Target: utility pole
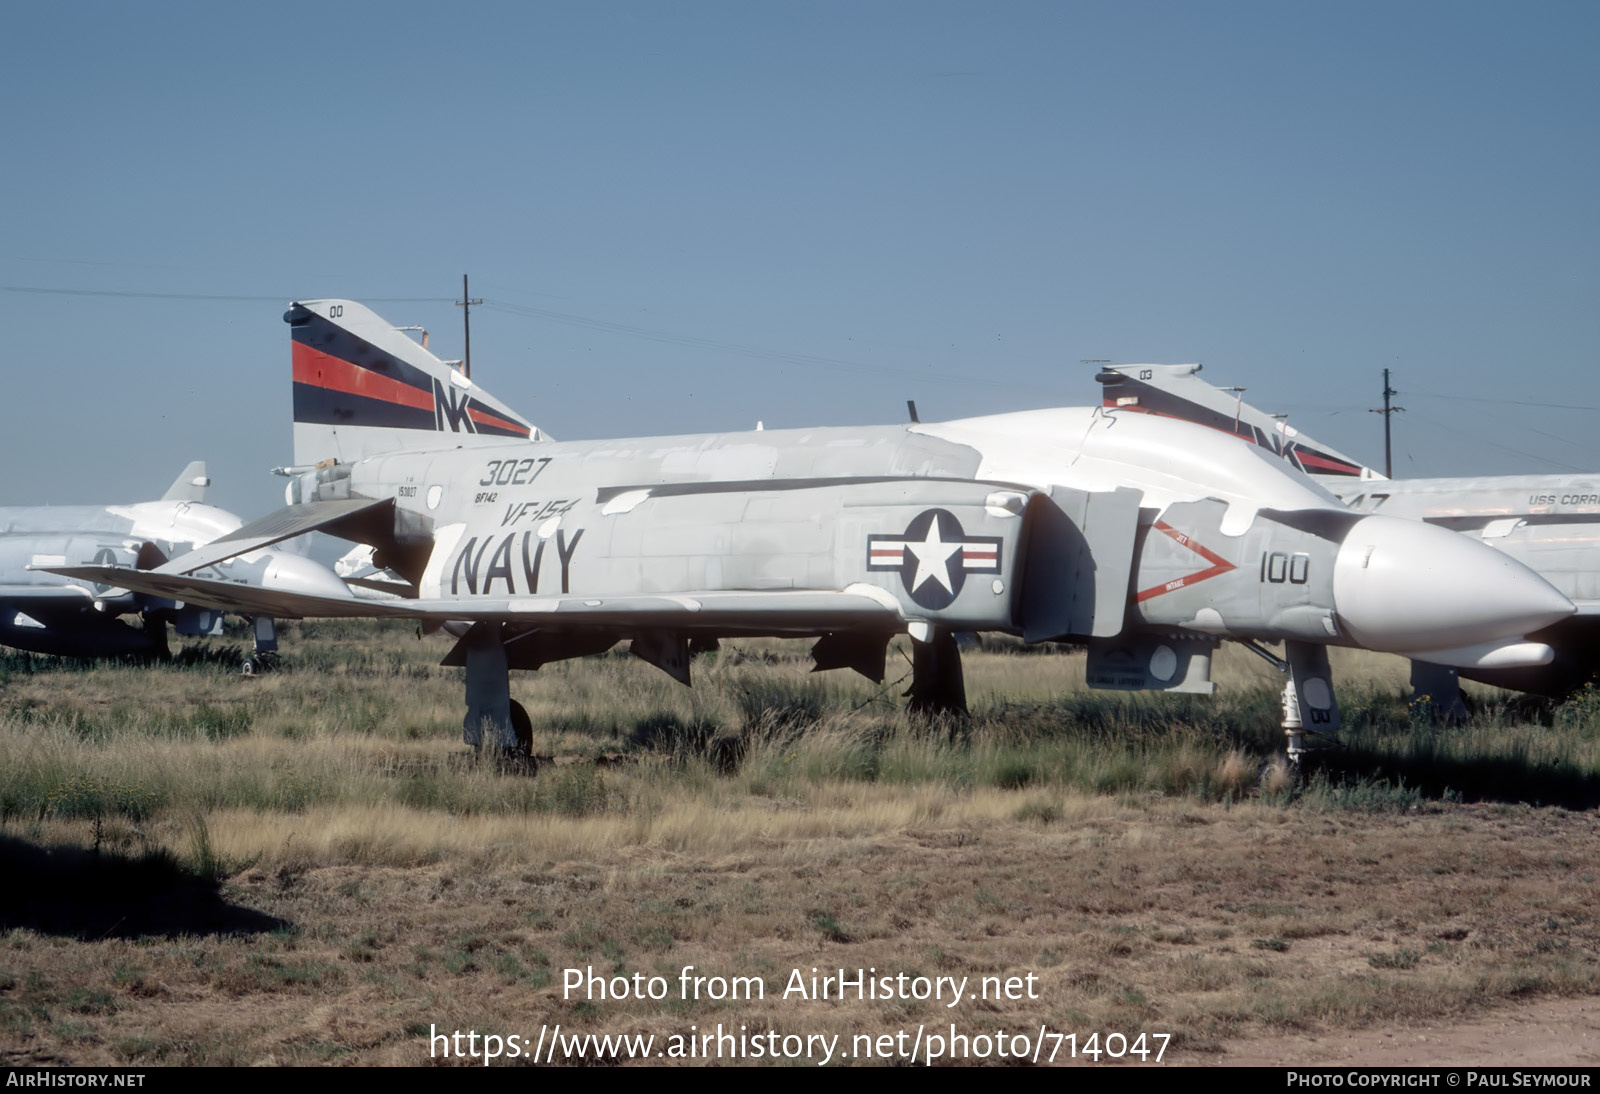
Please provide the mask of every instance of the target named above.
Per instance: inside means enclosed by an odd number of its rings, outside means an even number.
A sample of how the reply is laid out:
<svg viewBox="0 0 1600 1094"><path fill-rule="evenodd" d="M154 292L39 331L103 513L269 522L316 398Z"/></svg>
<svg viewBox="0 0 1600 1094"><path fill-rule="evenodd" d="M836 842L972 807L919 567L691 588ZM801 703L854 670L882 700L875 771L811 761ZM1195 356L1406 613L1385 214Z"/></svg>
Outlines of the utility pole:
<svg viewBox="0 0 1600 1094"><path fill-rule="evenodd" d="M1385 478L1392 478L1392 458L1390 421L1393 413L1403 412L1405 408L1391 405L1391 397L1399 393L1390 386L1390 369L1384 368L1384 389L1383 393L1384 405L1382 409L1372 409L1368 412L1379 413L1384 416L1385 464Z"/></svg>
<svg viewBox="0 0 1600 1094"><path fill-rule="evenodd" d="M470 307L474 305L482 305L483 301L471 299L468 290L468 276L463 274L463 299L455 302L456 306L463 306L464 334L464 353L462 365L462 375L470 380Z"/></svg>

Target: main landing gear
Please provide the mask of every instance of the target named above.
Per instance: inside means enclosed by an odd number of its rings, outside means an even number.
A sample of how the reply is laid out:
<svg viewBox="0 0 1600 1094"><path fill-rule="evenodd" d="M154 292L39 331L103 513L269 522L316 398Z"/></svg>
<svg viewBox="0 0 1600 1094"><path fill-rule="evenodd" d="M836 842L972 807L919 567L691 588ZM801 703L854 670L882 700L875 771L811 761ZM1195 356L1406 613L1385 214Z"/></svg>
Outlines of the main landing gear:
<svg viewBox="0 0 1600 1094"><path fill-rule="evenodd" d="M911 627L912 655L912 684L906 695L909 699L907 709L913 714L938 716L942 715L963 717L968 714L960 654L954 633L947 629L933 627L925 623L913 623Z"/></svg>
<svg viewBox="0 0 1600 1094"><path fill-rule="evenodd" d="M906 694L910 713L926 716L966 716L968 712L959 647L953 631L920 621L911 624L909 630L912 646L912 684ZM890 632L860 632L843 631L824 634L811 649L815 671L850 668L878 685L884 682L888 646L893 636Z"/></svg>
<svg viewBox="0 0 1600 1094"><path fill-rule="evenodd" d="M444 663L465 666L466 713L462 723L465 743L475 750L532 765L532 722L525 709L510 697L509 679L510 661L502 625L479 622L465 632ZM907 709L916 715L965 717L968 713L960 654L954 632L919 621L910 625L913 669ZM823 636L812 650L818 669L849 667L881 683L889 633L864 635L845 632ZM656 651L649 641L635 637L633 652L687 683L686 654L681 672L673 659L653 656ZM519 667L533 667L518 654ZM575 656L575 649L559 651L562 656ZM675 640L671 648L686 644Z"/></svg>
<svg viewBox="0 0 1600 1094"><path fill-rule="evenodd" d="M532 756L532 722L525 708L509 696L509 666L499 624L476 623L457 646L465 655L467 711L462 725L465 744L483 754L498 756L505 762L534 771L538 761Z"/></svg>
<svg viewBox="0 0 1600 1094"><path fill-rule="evenodd" d="M253 649L251 655L245 658L241 665L241 673L245 676L254 676L271 670L276 667L278 646L275 619L265 616L256 616L251 619L253 638Z"/></svg>

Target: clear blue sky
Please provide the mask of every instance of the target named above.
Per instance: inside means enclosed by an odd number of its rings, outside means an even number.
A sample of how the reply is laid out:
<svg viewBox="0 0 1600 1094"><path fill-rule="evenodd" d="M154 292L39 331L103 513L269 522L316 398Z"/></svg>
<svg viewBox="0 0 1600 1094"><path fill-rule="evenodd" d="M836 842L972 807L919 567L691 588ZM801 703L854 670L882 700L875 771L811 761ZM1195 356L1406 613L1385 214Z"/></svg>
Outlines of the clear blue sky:
<svg viewBox="0 0 1600 1094"><path fill-rule="evenodd" d="M926 419L1099 400L1090 358L1122 363L1204 361L1214 382L1247 384L1249 399L1354 455L1381 462L1380 369L1395 369L1398 470L1419 475L1600 469L1600 5L1585 3L805 3L284 4L50 3L8 8L0 185L0 316L6 336L5 503L123 501L156 495L189 458L212 463L216 499L250 518L278 505L282 483L264 470L290 458L288 337L279 315L292 297L361 299L394 322L428 325L442 356L460 355L460 274L472 274L475 377L559 438L900 420L911 397Z"/></svg>

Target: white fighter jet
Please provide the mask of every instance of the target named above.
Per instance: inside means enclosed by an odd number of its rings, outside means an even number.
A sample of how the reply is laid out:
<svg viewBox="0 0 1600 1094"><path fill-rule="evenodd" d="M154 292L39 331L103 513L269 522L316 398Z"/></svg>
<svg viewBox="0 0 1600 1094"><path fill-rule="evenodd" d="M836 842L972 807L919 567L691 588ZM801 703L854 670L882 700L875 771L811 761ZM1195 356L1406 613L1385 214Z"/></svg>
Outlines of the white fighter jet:
<svg viewBox="0 0 1600 1094"><path fill-rule="evenodd" d="M159 657L168 653L166 624L171 621L180 635L221 634L221 614L214 610L112 584L65 577L45 571L44 567L95 564L150 569L239 528L243 522L234 514L204 503L209 482L203 461L189 464L160 500L103 506L41 506L0 508L0 644L35 652L78 657L128 656ZM338 595L343 587L326 568L291 551L273 548L221 560L209 574L214 580L279 590ZM254 616L256 656L276 648L275 624L267 614L245 613ZM121 620L129 614L140 617L137 626Z"/></svg>
<svg viewBox="0 0 1600 1094"><path fill-rule="evenodd" d="M731 636L812 636L817 669L848 667L881 681L890 638L910 634L914 709L962 711L966 707L955 633L996 630L1029 640L1084 640L1091 685L1210 693L1210 655L1222 639L1284 641L1296 708L1309 728L1332 731L1339 722L1325 654L1329 645L1358 645L1458 665L1494 659L1534 663L1551 651L1527 636L1572 614L1569 599L1508 555L1427 523L1355 511L1277 457L1200 426L1099 407L1035 410L945 422L556 442L358 303L326 299L293 304L286 314L293 346L295 459L286 507L192 553L140 572L118 565L56 567L55 572L232 610L291 616L405 617L462 631L445 663L466 666L468 743L526 748L527 718L510 699L508 671L605 650L616 643L688 684L692 651ZM311 595L225 585L202 575L219 561L315 529L373 547L373 564L405 579L401 600Z"/></svg>
<svg viewBox="0 0 1600 1094"><path fill-rule="evenodd" d="M1462 534L1502 552L1539 574L1574 603L1577 611L1531 636L1552 649L1552 658L1543 664L1503 663L1491 655L1474 664L1437 666L1415 658L1412 684L1446 709L1460 704L1456 675L1518 690L1561 697L1591 680L1600 663L1600 473L1391 479L1243 402L1241 394L1217 388L1199 377L1200 364L1115 366L1100 371L1104 405L1125 414L1142 413L1194 422L1237 436L1300 467L1356 511L1421 521ZM1464 600L1481 594L1476 585L1462 585L1456 595Z"/></svg>

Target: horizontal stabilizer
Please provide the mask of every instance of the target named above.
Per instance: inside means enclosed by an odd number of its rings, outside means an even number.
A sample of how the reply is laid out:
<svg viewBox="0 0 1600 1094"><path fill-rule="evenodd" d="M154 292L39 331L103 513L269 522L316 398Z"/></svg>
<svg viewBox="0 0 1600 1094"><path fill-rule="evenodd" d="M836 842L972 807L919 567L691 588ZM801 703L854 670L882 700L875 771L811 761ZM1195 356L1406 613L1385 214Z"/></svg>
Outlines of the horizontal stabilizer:
<svg viewBox="0 0 1600 1094"><path fill-rule="evenodd" d="M379 517L379 510L392 511L394 500L347 499L304 503L286 507L242 527L189 553L158 567L155 572L166 574L188 574L234 557L313 531L319 531L338 536L341 528L350 531Z"/></svg>

